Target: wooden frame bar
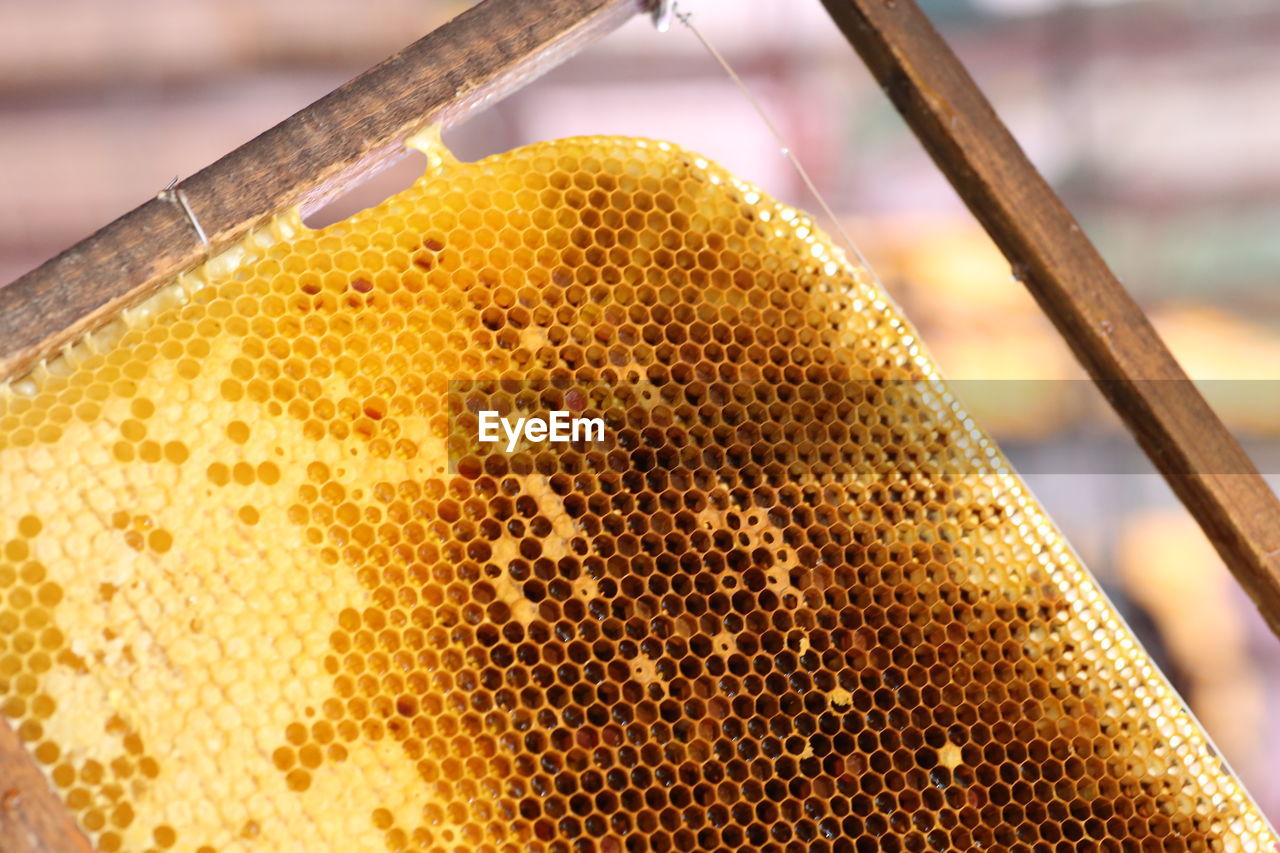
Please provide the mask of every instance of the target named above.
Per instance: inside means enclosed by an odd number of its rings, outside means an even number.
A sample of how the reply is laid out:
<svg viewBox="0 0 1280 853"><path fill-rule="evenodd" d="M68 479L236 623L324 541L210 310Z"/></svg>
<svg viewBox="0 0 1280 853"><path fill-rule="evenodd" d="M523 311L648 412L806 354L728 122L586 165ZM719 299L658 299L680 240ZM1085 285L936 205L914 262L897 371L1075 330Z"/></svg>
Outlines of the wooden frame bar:
<svg viewBox="0 0 1280 853"><path fill-rule="evenodd" d="M914 0L822 0L940 167L993 238L1275 629L1280 629L1280 503L1186 376L1055 194L1035 170ZM316 207L358 179L402 157L404 138L428 125L454 120L511 90L650 5L650 0L488 0L188 179L180 186L208 235L213 252L233 243L266 218L292 206ZM0 378L13 377L198 262L207 253L181 207L158 199L146 203L0 291ZM82 853L91 849L13 731L0 719L0 844L7 853Z"/></svg>
<svg viewBox="0 0 1280 853"><path fill-rule="evenodd" d="M654 3L646 0L486 0L182 182L180 188L206 233L213 253L233 243L269 217L296 205L313 210L365 176L405 156L404 139L429 125L454 122L524 84ZM179 273L200 263L208 254L180 205L157 198L144 204L0 290L0 379L12 378L99 325L122 308L134 304Z"/></svg>
<svg viewBox="0 0 1280 853"><path fill-rule="evenodd" d="M512 91L654 4L648 0L486 0L180 184L180 188L208 236L212 253L233 243L269 217L294 206L313 210L356 182L404 157L404 139L429 125L452 123ZM0 290L0 380L12 378L99 325L121 308L135 303L206 257L206 249L180 205L156 198L117 219L93 235ZM0 850L4 853L88 853L93 849L12 728L0 716Z"/></svg>
<svg viewBox="0 0 1280 853"><path fill-rule="evenodd" d="M48 785L35 761L10 726L0 717L0 851L7 853L91 853L92 847L73 822L71 814Z"/></svg>
<svg viewBox="0 0 1280 853"><path fill-rule="evenodd" d="M823 0L825 7L939 167L1002 252L1160 472L1201 527L1276 634L1280 635L1280 503L1244 452L1177 363L1141 309L1127 293L1068 210L1026 156L965 69L914 0Z"/></svg>

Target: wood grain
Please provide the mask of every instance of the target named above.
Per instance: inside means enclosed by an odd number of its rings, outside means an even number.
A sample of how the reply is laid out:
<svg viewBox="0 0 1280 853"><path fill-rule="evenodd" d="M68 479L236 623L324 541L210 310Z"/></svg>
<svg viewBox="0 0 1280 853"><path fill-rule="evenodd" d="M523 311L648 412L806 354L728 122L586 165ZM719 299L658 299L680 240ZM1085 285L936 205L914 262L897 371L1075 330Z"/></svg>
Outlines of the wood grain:
<svg viewBox="0 0 1280 853"><path fill-rule="evenodd" d="M93 848L74 824L69 813L53 791L11 727L0 717L0 853L89 853Z"/></svg>
<svg viewBox="0 0 1280 853"><path fill-rule="evenodd" d="M913 0L823 0L825 7L944 174L1010 262L1014 272L1035 297L1131 432L1196 520L1273 629L1280 636L1280 503L1237 443L1182 370L1141 309L1127 293L1065 206L1031 163L957 58Z"/></svg>
<svg viewBox="0 0 1280 853"><path fill-rule="evenodd" d="M361 178L404 157L403 139L429 125L453 121L519 87L647 7L652 0L486 0L179 184L209 238L214 252L233 243L270 216L296 205L312 210ZM20 375L37 361L98 326L122 307L134 304L180 272L201 262L206 254L189 221L175 203L154 198L0 290L0 380Z"/></svg>

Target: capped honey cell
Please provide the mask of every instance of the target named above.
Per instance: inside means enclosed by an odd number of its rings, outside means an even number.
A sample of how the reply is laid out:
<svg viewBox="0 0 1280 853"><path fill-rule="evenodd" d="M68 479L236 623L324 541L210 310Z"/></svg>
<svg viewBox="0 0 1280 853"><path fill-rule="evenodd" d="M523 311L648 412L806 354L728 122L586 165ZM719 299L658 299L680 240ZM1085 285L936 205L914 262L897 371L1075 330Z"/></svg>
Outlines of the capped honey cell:
<svg viewBox="0 0 1280 853"><path fill-rule="evenodd" d="M912 329L875 282L836 250L810 219L692 153L656 140L585 138L542 143L468 164L425 142L432 165L411 188L346 221L314 231L287 214L122 318L119 338L83 346L0 396L0 710L91 841L102 851L393 850L460 851L1257 851L1274 848L1272 831L1018 478L951 396ZM561 441L478 442L480 411L507 417L599 419L604 433Z"/></svg>

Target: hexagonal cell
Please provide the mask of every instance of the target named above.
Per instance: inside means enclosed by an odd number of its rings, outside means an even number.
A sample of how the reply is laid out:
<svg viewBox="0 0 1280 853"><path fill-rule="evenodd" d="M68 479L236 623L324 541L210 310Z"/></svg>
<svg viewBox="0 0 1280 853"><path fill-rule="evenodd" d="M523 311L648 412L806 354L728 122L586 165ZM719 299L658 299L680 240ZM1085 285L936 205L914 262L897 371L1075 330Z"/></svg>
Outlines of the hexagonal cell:
<svg viewBox="0 0 1280 853"><path fill-rule="evenodd" d="M536 145L470 165L446 157L404 194L317 233L292 225L240 249L239 266L199 270L181 298L133 315L119 341L24 395L0 394L0 563L0 708L98 848L105 850L346 849L639 851L643 850L1262 849L1275 840L1164 683L1140 680L1151 665L1109 607L1016 479L961 451L987 440L918 376L937 375L909 326L803 215L669 143L588 137ZM605 420L604 440L495 449L474 440L480 408L527 417L564 409Z"/></svg>

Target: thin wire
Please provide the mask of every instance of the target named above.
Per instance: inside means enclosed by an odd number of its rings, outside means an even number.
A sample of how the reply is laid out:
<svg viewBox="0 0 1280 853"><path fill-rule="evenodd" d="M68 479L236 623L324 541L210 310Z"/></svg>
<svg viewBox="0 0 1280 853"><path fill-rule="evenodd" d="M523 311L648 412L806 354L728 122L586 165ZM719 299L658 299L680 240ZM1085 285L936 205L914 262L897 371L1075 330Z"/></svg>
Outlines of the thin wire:
<svg viewBox="0 0 1280 853"><path fill-rule="evenodd" d="M674 17L695 36L709 54L723 69L746 98L760 118L777 144L780 152L789 162L804 185L817 202L846 247L864 270L878 283L878 279L867 260L858 249L798 158L787 144L780 132L770 119L760 103L722 54L711 44L692 22L692 13L680 11L678 2L673 7Z"/></svg>
<svg viewBox="0 0 1280 853"><path fill-rule="evenodd" d="M160 200L175 201L181 207L204 247L207 254L211 249L211 244L201 224L195 214L183 190L177 187L179 179L175 176L170 182L157 196Z"/></svg>

